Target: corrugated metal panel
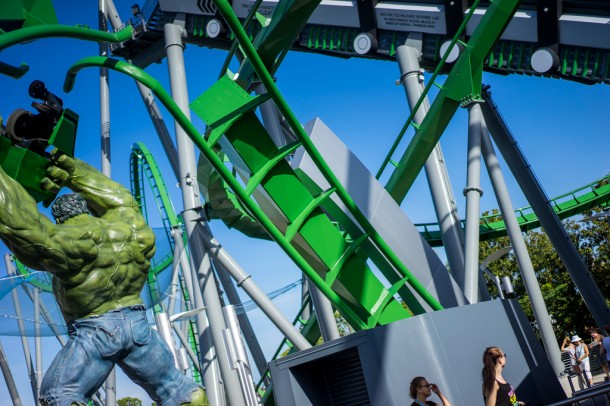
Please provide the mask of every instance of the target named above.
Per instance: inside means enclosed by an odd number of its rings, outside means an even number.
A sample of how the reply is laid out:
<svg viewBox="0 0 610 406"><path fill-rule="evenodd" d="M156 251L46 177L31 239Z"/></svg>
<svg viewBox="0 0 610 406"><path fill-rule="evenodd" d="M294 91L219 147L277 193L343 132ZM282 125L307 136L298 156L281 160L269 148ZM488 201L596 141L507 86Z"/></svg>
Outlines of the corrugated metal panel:
<svg viewBox="0 0 610 406"><path fill-rule="evenodd" d="M328 365L324 376L333 406L359 406L370 405L370 401L359 355L357 348L352 348L344 353L345 358L338 362L334 359L333 365Z"/></svg>

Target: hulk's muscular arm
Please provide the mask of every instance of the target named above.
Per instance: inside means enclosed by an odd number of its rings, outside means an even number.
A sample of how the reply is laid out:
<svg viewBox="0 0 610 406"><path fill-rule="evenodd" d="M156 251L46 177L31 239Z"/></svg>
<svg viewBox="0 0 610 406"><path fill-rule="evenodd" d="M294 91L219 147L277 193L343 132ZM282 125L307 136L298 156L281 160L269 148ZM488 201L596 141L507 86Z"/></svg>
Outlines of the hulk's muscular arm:
<svg viewBox="0 0 610 406"><path fill-rule="evenodd" d="M65 186L78 193L87 201L88 207L96 217L105 218L106 215L112 219L128 219L121 216L138 217L144 220L140 214L137 203L128 190L118 183L113 181L91 166L84 162L66 155L54 155L47 172L49 177L42 181L41 185L44 189L55 192L59 191L61 186Z"/></svg>
<svg viewBox="0 0 610 406"><path fill-rule="evenodd" d="M82 265L82 261L69 261L68 257L72 255L72 250L77 249L81 254L82 259L96 254L92 246L77 240L69 250L62 246L61 238L58 238L57 227L45 216L39 212L35 201L20 184L6 174L0 166L0 238L20 261L33 269L53 271L58 274L64 273L69 270L70 265L77 267Z"/></svg>

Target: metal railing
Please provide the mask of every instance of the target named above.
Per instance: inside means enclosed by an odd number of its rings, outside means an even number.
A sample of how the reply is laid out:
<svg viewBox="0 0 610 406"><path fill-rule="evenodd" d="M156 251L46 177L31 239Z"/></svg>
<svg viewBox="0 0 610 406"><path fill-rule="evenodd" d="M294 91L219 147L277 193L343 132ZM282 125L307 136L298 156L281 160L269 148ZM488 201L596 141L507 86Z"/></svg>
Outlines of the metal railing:
<svg viewBox="0 0 610 406"><path fill-rule="evenodd" d="M610 383L604 383L606 384L599 385L577 392L576 395L568 399L545 405L546 406L557 406L580 405L584 406L595 405L607 405L610 401Z"/></svg>

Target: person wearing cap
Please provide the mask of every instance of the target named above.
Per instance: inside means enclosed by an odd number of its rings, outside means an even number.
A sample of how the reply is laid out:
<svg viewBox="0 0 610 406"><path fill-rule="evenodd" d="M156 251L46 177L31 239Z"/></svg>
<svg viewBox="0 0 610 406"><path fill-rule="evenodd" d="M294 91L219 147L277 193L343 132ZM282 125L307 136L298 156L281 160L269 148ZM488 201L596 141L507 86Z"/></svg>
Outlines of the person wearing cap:
<svg viewBox="0 0 610 406"><path fill-rule="evenodd" d="M46 176L41 182L42 189L55 194L64 186L75 192L58 197L51 208L56 225L39 211L35 201L20 184L10 177L0 167L0 238L20 262L33 269L46 271L52 274L53 293L68 326L69 340L52 362L43 379L40 391L40 403L45 406L84 405L101 386L116 363L160 405L209 405L205 391L175 367L172 353L158 333L149 327L144 306L140 297L155 250L155 235L140 212L137 202L125 187L111 180L91 166L77 159L54 152L51 157Z"/></svg>
<svg viewBox="0 0 610 406"><path fill-rule="evenodd" d="M575 348L575 359L581 370L585 375L587 379L589 386L593 386L593 381L591 372L590 368L589 357L589 350L587 345L585 345L581 338L577 335L574 335L571 340L571 341Z"/></svg>
<svg viewBox="0 0 610 406"><path fill-rule="evenodd" d="M575 347L572 343L570 338L569 337L565 337L562 343L561 350L562 352L566 352L569 354L571 367L574 372L574 373L579 374L582 372L579 365L576 361L575 351Z"/></svg>

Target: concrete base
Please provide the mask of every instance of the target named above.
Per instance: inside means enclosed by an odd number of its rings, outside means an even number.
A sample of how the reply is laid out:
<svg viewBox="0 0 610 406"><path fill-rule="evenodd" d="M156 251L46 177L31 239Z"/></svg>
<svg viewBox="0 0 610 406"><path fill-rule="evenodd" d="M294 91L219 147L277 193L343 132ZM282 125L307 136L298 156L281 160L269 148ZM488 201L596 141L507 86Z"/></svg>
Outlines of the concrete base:
<svg viewBox="0 0 610 406"><path fill-rule="evenodd" d="M498 346L506 353L508 362L502 374L514 387L520 400L528 400L531 406L541 405L565 399L566 395L518 303L513 300L494 300L425 314L366 331L362 331L271 362L270 367L276 403L283 406L336 404L355 405L365 404L389 406L409 404L409 384L414 376L424 376L431 382L437 383L453 405L482 405L482 355L486 347ZM439 403L438 399L433 395L430 399Z"/></svg>

